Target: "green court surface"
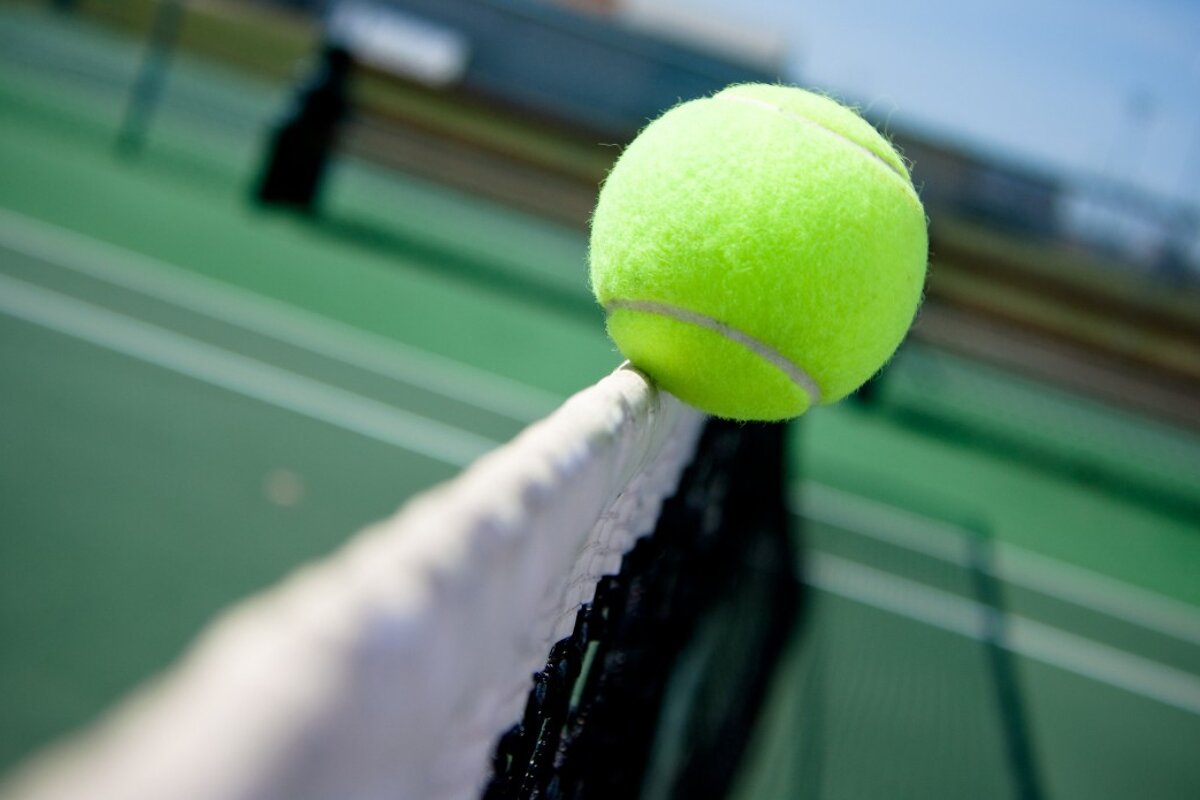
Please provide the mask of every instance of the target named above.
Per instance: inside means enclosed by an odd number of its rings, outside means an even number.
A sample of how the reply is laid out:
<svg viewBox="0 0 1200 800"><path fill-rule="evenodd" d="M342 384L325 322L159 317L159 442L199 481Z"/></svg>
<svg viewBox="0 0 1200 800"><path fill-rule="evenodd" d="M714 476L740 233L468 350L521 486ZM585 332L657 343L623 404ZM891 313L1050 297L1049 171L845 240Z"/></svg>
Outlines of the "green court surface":
<svg viewBox="0 0 1200 800"><path fill-rule="evenodd" d="M247 201L266 123L286 99L278 88L180 58L143 156L118 159L112 143L139 50L113 33L7 6L0 13L0 643L0 770L84 722L169 663L219 610L334 548L420 490L448 477L619 363L587 294L584 234L418 180L344 158L331 176L326 213L317 221L266 213ZM774 798L804 786L826 797L908 796L894 787L924 787L929 797L1013 795L969 577L971 537L987 534L1010 609L1009 646L1026 694L1029 731L1049 797L1194 797L1200 794L1200 517L1200 443L1197 436L915 345L902 352L884 379L881 406L819 409L796 427L794 507L805 537L817 611L778 690L742 795Z"/></svg>

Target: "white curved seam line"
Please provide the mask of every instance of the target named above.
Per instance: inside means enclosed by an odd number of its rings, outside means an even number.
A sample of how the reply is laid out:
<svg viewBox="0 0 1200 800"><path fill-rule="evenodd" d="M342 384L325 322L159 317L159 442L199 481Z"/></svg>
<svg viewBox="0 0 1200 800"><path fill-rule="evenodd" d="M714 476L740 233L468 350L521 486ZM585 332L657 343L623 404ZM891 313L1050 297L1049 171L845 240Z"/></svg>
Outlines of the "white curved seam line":
<svg viewBox="0 0 1200 800"><path fill-rule="evenodd" d="M907 180L905 176L897 170L895 166L887 161L870 149L834 130L812 119L759 99L731 93L718 95L713 99L726 99L776 112L784 116L802 123L819 129L847 143L884 166L892 173L901 178Z"/></svg>
<svg viewBox="0 0 1200 800"><path fill-rule="evenodd" d="M747 348L783 372L795 385L808 394L812 405L821 403L821 392L817 383L803 368L769 345L723 322L691 310L656 301L622 300L612 300L604 306L607 314L618 308L655 314L698 326L716 333Z"/></svg>
<svg viewBox="0 0 1200 800"><path fill-rule="evenodd" d="M912 186L908 177L901 172L897 168L870 149L834 130L816 121L765 101L736 94L719 94L711 99L725 99L778 113L783 116L820 130L853 147L884 167L891 174L900 179L907 194L916 199L915 190Z"/></svg>

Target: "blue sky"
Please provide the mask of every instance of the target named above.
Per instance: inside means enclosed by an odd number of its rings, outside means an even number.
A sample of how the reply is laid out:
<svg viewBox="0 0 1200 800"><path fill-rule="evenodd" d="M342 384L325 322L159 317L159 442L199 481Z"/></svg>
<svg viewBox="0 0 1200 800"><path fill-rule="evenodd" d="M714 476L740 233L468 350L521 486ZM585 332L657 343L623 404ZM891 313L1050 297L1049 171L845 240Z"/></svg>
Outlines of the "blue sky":
<svg viewBox="0 0 1200 800"><path fill-rule="evenodd" d="M1162 196L1200 207L1200 2L1192 0L914 0L891 3L865 0L673 0L673 4L697 8L782 34L790 46L793 79L828 90L907 127L913 127L1041 168L1073 175L1114 178Z"/></svg>

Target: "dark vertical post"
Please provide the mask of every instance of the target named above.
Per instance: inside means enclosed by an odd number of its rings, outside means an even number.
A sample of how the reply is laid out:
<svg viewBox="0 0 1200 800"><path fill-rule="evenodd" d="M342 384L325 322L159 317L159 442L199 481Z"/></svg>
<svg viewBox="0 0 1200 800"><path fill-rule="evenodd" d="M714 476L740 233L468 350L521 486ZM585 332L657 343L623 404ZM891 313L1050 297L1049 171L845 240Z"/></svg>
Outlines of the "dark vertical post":
<svg viewBox="0 0 1200 800"><path fill-rule="evenodd" d="M1003 588L995 573L992 538L981 528L968 537L970 569L974 593L983 610L983 638L1016 797L1020 800L1040 800L1044 795L1042 788L1018 671L1008 641L1007 618Z"/></svg>
<svg viewBox="0 0 1200 800"><path fill-rule="evenodd" d="M153 21L143 60L131 91L116 143L118 154L132 157L140 154L144 147L151 120L160 100L170 61L184 17L184 0L160 0Z"/></svg>
<svg viewBox="0 0 1200 800"><path fill-rule="evenodd" d="M323 47L317 68L299 88L293 103L272 131L263 168L254 191L254 198L263 205L289 208L307 213L315 211L323 178L334 147L341 123L349 109L348 84L353 62L350 52L342 46L328 44Z"/></svg>

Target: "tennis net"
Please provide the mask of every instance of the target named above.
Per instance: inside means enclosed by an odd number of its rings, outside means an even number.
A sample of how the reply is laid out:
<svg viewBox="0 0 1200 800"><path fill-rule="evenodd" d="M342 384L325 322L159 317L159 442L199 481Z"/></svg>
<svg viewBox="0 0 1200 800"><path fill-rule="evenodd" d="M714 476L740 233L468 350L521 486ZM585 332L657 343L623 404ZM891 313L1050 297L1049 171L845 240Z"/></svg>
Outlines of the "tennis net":
<svg viewBox="0 0 1200 800"><path fill-rule="evenodd" d="M798 607L783 497L782 427L713 422L654 389L634 370L623 367L451 481L410 502L393 517L355 536L342 550L228 612L206 631L177 665L82 734L53 749L16 774L0 794L15 800L86 797L186 800L344 798L721 797L732 784Z"/></svg>

